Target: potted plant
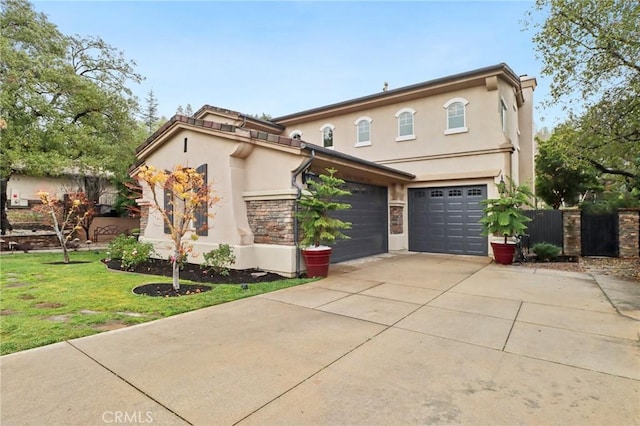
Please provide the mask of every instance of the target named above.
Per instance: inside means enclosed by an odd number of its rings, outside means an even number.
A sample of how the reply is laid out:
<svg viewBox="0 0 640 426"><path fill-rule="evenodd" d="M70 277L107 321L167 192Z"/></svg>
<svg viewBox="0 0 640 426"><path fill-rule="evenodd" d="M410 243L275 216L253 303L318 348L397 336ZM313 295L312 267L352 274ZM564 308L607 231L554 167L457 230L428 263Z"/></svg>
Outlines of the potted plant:
<svg viewBox="0 0 640 426"><path fill-rule="evenodd" d="M330 212L340 210L350 209L351 205L337 200L338 197L349 196L350 192L341 188L344 183L342 179L335 176L336 170L328 167L327 174L318 175L318 180L307 180L307 189L298 201L298 210L297 217L300 221L302 236L300 243L302 247L301 251L306 264L307 276L312 277L327 277L330 260L332 250L330 246L337 239L348 239L349 237L340 231L352 228L351 224L330 216Z"/></svg>
<svg viewBox="0 0 640 426"><path fill-rule="evenodd" d="M483 216L480 221L483 226L483 230L482 235L486 236L491 235L499 236L504 238L503 242L492 241L491 244L496 262L507 265L512 263L515 250L515 242L509 242L508 239L524 232L527 228L526 223L532 220L522 213L521 207L526 206L532 206L531 201L533 194L529 188L525 185L516 185L512 179L508 177L508 184L501 180L497 186L500 194L499 198L483 200L482 202L485 207L483 210Z"/></svg>

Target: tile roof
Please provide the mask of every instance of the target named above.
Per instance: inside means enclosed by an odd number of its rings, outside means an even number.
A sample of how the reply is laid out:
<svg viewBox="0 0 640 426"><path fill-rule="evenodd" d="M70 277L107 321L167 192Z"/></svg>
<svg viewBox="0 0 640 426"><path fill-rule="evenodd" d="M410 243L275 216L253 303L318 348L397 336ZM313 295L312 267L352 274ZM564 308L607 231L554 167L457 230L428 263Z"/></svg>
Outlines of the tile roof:
<svg viewBox="0 0 640 426"><path fill-rule="evenodd" d="M189 117L182 115L174 115L140 145L136 149L136 155L155 141L159 136L165 132L176 123L182 123L193 126L222 131L222 132L235 133L237 129L243 128L233 125ZM244 129L250 132L250 137L256 139L276 143L283 145L298 147L300 146L300 140L273 134L249 129Z"/></svg>

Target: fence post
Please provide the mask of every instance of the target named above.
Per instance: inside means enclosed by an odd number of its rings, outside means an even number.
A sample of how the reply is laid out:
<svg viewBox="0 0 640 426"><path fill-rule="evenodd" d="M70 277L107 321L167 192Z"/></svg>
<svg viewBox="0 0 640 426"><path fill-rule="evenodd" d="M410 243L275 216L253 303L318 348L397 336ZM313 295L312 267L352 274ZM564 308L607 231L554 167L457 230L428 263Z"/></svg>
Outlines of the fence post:
<svg viewBox="0 0 640 426"><path fill-rule="evenodd" d="M579 209L575 208L563 210L563 254L570 256L581 256L581 213Z"/></svg>
<svg viewBox="0 0 640 426"><path fill-rule="evenodd" d="M619 240L619 257L638 257L640 253L640 209L636 208L627 208L618 210L619 228L618 236Z"/></svg>

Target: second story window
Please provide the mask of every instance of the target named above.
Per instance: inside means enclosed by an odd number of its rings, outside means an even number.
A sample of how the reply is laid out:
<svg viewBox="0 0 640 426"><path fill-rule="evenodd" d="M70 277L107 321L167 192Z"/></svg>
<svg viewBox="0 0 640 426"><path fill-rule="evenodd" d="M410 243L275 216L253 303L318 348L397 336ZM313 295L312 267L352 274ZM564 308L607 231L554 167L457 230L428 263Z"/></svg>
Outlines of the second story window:
<svg viewBox="0 0 640 426"><path fill-rule="evenodd" d="M508 119L507 121L507 107L505 101L501 99L500 102L500 115L502 131L507 134Z"/></svg>
<svg viewBox="0 0 640 426"><path fill-rule="evenodd" d="M325 125L321 127L322 137L322 146L326 148L333 148L334 146L334 140L333 142L334 132L335 126L331 124L325 124Z"/></svg>
<svg viewBox="0 0 640 426"><path fill-rule="evenodd" d="M447 126L444 134L452 134L466 132L468 131L466 120L466 106L469 102L463 98L453 98L444 104L443 106L446 110L447 114Z"/></svg>
<svg viewBox="0 0 640 426"><path fill-rule="evenodd" d="M294 131L290 133L290 137L293 139L297 140L301 140L302 138L302 131L300 130L294 130Z"/></svg>
<svg viewBox="0 0 640 426"><path fill-rule="evenodd" d="M367 146L371 145L371 125L372 119L368 117L359 117L354 123L357 127L356 147L363 146Z"/></svg>
<svg viewBox="0 0 640 426"><path fill-rule="evenodd" d="M414 118L415 110L408 108L404 108L397 112L395 115L398 121L398 136L396 137L396 141L401 141L415 139L414 126Z"/></svg>

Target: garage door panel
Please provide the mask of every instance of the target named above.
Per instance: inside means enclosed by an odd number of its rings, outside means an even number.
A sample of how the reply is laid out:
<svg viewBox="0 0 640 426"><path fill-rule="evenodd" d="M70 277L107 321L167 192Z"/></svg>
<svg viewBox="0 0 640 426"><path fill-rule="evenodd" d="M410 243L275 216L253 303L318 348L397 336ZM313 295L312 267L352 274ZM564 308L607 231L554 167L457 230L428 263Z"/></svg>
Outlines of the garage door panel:
<svg viewBox="0 0 640 426"><path fill-rule="evenodd" d="M333 212L332 216L352 223L352 228L343 232L351 239L338 241L333 245L332 263L388 252L388 207L387 188L352 182L346 182L345 186L352 194L339 200L351 204L351 209Z"/></svg>
<svg viewBox="0 0 640 426"><path fill-rule="evenodd" d="M486 238L481 236L482 227L479 222L482 216L482 200L486 199L486 185L475 185L471 186L462 186L435 188L409 189L409 250L443 253L484 255L488 252Z"/></svg>

